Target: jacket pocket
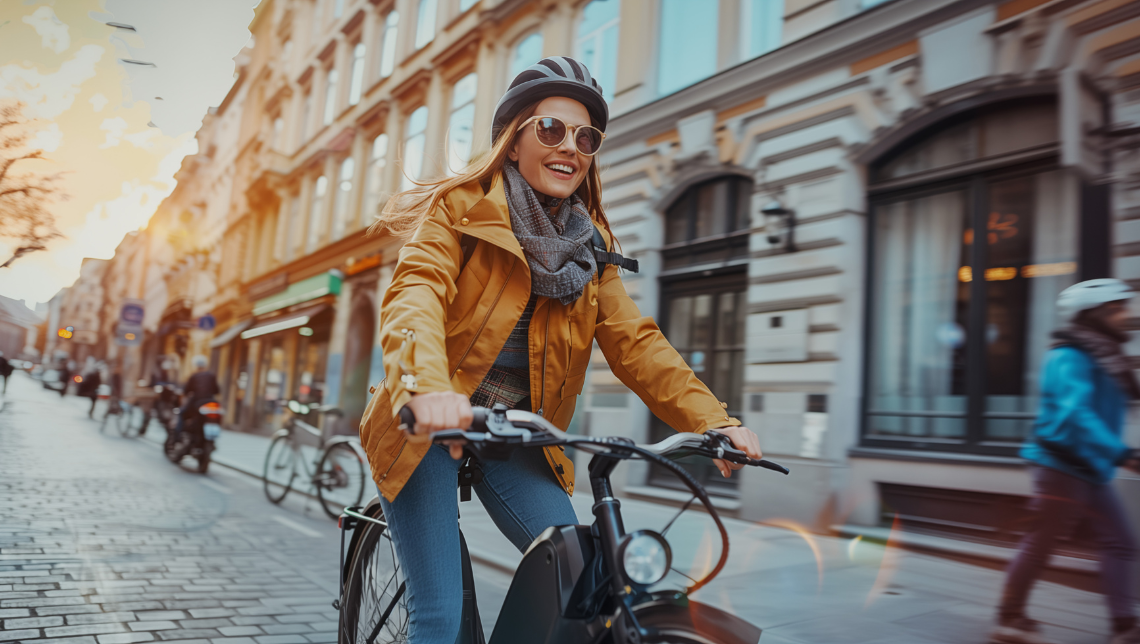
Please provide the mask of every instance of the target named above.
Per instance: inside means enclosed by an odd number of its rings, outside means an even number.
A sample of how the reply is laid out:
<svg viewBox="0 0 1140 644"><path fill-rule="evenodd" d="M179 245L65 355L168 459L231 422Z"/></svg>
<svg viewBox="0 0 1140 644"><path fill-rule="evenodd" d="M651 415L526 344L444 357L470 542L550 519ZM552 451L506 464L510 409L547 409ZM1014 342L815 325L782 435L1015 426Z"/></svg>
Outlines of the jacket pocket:
<svg viewBox="0 0 1140 644"><path fill-rule="evenodd" d="M373 468L399 453L404 437L403 432L398 429L399 421L394 415L390 394L385 380L373 388L373 396L366 407L360 426L361 443Z"/></svg>
<svg viewBox="0 0 1140 644"><path fill-rule="evenodd" d="M589 364L594 340L594 316L587 313L575 313L568 318L568 341L569 355L567 359L567 381L585 372ZM589 295L588 289L584 297Z"/></svg>

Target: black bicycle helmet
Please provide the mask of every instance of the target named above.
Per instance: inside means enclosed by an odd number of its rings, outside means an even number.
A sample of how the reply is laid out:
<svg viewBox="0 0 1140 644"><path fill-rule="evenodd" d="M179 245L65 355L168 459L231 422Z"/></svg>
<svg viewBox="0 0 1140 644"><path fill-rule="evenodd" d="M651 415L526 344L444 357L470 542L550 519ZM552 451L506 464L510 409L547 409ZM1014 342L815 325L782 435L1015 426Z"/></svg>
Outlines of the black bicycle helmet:
<svg viewBox="0 0 1140 644"><path fill-rule="evenodd" d="M584 64L566 56L556 56L543 59L518 74L496 106L492 128L492 143L497 139L501 131L518 113L525 106L542 99L554 96L562 96L581 102L587 109L596 126L604 132L608 121L608 107L599 85Z"/></svg>

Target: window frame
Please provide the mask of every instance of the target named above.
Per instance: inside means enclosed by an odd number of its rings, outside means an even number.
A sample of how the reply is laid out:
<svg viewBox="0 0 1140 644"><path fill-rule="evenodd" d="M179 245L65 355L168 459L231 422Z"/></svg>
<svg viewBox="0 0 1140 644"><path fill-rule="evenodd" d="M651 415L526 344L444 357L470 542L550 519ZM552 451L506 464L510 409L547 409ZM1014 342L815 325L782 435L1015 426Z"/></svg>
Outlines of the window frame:
<svg viewBox="0 0 1140 644"><path fill-rule="evenodd" d="M363 98L365 87L365 78L367 63L367 45L361 37L350 46L351 62L349 72L347 100L347 106L351 107L357 105Z"/></svg>
<svg viewBox="0 0 1140 644"><path fill-rule="evenodd" d="M1061 170L1059 144L1048 144L976 159L948 167L938 167L895 179L887 179L867 186L867 239L865 252L863 358L859 426L859 447L961 454L985 457L1015 457L1024 441L995 441L986 437L986 419L1033 419L1037 412L987 412L987 346L985 342L968 342L966 348L965 387L966 411L964 415L955 415L951 412L877 412L870 407L875 350L873 330L877 290L875 270L877 243L875 232L880 210L884 205L957 190L964 191L969 227L975 230L987 230L990 186L1003 181ZM957 417L965 419L965 431L962 439L922 437L882 437L868 434L871 415ZM873 181L879 169L941 133L994 110L1013 107L1013 103L1004 102L958 114L912 136L870 165L868 175ZM975 279L970 282L966 337L984 339L987 320L987 279ZM980 236L969 248L970 269L976 275L983 275L987 266L988 246ZM1088 248L1077 247L1078 272L1083 274L1089 261ZM1078 225L1082 238L1092 223L1084 213L1077 213Z"/></svg>
<svg viewBox="0 0 1140 644"><path fill-rule="evenodd" d="M383 18L379 31L380 35L378 53L376 79L378 81L390 77L394 72L399 53L397 48L399 32L400 15L398 10L393 7ZM387 72L385 72L385 63L389 63Z"/></svg>
<svg viewBox="0 0 1140 644"><path fill-rule="evenodd" d="M614 86L607 88L603 86L603 93L607 101L612 101L616 88L617 81L616 74L618 68L617 59L618 51L620 51L621 29L620 0L600 0L619 3L617 15L609 21L584 34L580 33L581 26L584 21L586 8L598 0L589 0L582 4L577 13L574 26L574 45L575 59L584 61L584 51L586 43L590 41L595 41L598 48L603 54L599 57L604 63L607 57L604 47L604 34L611 28L617 28L617 49L610 54L613 61L613 78ZM590 68L595 79L608 72L601 69L604 65L596 65Z"/></svg>

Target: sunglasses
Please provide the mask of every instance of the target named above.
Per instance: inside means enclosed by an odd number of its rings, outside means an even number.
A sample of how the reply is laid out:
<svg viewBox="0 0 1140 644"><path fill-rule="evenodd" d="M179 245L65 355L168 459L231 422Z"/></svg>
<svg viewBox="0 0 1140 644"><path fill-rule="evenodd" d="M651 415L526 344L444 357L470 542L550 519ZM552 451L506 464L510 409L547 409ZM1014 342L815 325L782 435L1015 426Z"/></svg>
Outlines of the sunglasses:
<svg viewBox="0 0 1140 644"><path fill-rule="evenodd" d="M602 131L591 125L570 126L557 117L545 116L534 116L521 123L516 133L533 123L536 137L540 144L546 147L556 148L562 145L568 135L573 137L576 149L580 154L591 157L597 154L606 136Z"/></svg>

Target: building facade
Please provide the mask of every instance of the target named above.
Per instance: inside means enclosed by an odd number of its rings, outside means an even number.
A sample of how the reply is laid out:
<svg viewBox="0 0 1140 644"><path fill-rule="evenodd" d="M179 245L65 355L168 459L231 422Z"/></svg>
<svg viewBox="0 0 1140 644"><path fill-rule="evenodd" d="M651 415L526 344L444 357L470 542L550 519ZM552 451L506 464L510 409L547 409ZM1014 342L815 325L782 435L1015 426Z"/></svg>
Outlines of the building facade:
<svg viewBox="0 0 1140 644"><path fill-rule="evenodd" d="M493 105L516 73L546 55L572 55L587 63L610 101L611 119L601 156L606 211L625 254L640 260L641 273L622 276L628 291L732 413L760 433L766 453L793 468L793 479L747 470L726 481L693 464L725 510L749 520L787 519L820 530L894 525L972 539L1007 541L1016 537L1030 480L1015 454L1035 415L1038 370L1056 320L1053 303L1059 290L1082 279L1109 275L1140 282L1140 3L1113 0L266 0L256 10L252 45L238 57L238 77L226 100L203 121L198 154L184 161L177 188L148 226L143 286L150 356L209 354L222 382L229 425L254 432L275 428L285 400L340 406L346 415L334 430L353 434L372 386L384 377L377 341L378 304L392 274L399 242L367 231L379 206L413 180L456 171L488 148ZM576 431L654 441L671 432L612 373L596 350L574 421ZM687 500L663 472L631 464L614 481L627 494L669 502ZM1136 477L1117 482L1139 504Z"/></svg>

